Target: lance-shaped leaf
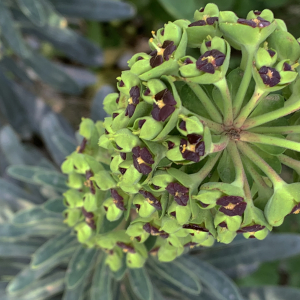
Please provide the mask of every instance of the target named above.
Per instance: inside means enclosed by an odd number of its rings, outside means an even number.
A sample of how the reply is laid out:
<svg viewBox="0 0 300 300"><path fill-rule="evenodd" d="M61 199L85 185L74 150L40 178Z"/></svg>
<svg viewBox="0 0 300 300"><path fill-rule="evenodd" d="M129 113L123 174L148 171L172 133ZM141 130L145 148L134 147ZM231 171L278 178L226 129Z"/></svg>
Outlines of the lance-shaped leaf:
<svg viewBox="0 0 300 300"><path fill-rule="evenodd" d="M28 0L17 0L17 2L22 12L34 23L39 26L43 26L45 24L47 16L46 17L46 12L43 4L43 0L42 1Z"/></svg>
<svg viewBox="0 0 300 300"><path fill-rule="evenodd" d="M129 269L129 278L131 286L134 292L138 297L139 299L144 300L150 300L154 299L153 296L153 289L150 278L149 277L145 268L140 268L138 269Z"/></svg>

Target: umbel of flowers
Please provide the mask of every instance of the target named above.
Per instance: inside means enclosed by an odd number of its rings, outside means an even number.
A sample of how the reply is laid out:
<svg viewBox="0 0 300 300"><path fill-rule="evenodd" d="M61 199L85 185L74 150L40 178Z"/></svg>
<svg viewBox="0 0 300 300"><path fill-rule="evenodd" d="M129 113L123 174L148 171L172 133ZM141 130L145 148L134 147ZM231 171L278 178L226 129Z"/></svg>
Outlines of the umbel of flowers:
<svg viewBox="0 0 300 300"><path fill-rule="evenodd" d="M117 79L117 93L109 94L104 101L104 109L111 116L95 123L89 119L83 119L78 133L83 137L81 145L63 162L62 171L69 175L68 184L70 188L64 195L66 208L65 221L77 234L79 241L89 247L102 248L107 254L106 263L116 272L125 262L129 268L138 268L143 266L149 255L153 255L163 262L172 261L188 248L201 246L210 247L215 242L230 243L239 232L246 238L264 239L274 226L280 226L287 215L300 213L300 184L297 177L294 183L286 183L280 176L282 164L289 166L299 174L300 128L300 84L298 63L300 48L298 41L288 32L283 21L275 18L270 10L252 11L243 19L228 11L220 12L213 3L195 12L195 22L184 20L170 22L156 32L149 41L150 49L149 54L139 52L128 61L129 70L123 72ZM232 69L231 48L241 51L241 61L239 67Z"/></svg>

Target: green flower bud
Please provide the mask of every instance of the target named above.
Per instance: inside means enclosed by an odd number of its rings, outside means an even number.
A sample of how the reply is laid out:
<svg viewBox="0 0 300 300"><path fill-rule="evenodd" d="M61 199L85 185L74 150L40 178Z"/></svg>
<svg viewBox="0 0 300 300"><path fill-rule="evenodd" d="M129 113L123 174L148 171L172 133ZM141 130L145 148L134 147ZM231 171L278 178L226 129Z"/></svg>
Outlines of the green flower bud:
<svg viewBox="0 0 300 300"><path fill-rule="evenodd" d="M218 226L217 231L218 236L217 240L222 243L227 244L231 243L236 236L238 234L235 232L233 232L224 227Z"/></svg>
<svg viewBox="0 0 300 300"><path fill-rule="evenodd" d="M217 190L200 190L197 196L193 196L193 199L195 199L199 201L199 204L202 209L210 209L216 206L216 201L223 196L223 193Z"/></svg>
<svg viewBox="0 0 300 300"><path fill-rule="evenodd" d="M139 76L140 75L152 69L152 68L149 61L151 58L151 56L147 54L143 53L137 53L128 61L128 65L132 73Z"/></svg>
<svg viewBox="0 0 300 300"><path fill-rule="evenodd" d="M158 253L158 257L159 261L164 262L170 262L172 261L182 254L184 250L184 248L178 248L171 245L170 245L168 241L165 241L163 245L159 248Z"/></svg>
<svg viewBox="0 0 300 300"><path fill-rule="evenodd" d="M144 92L143 91L142 97L147 103L152 104L154 103L155 95L159 94L162 91L166 89L167 89L167 87L164 82L158 79L152 79L145 83L147 88Z"/></svg>
<svg viewBox="0 0 300 300"><path fill-rule="evenodd" d="M256 67L259 69L264 66L271 67L276 63L277 59L277 52L272 49L268 49L267 46L267 42L265 42L265 47L260 47L256 53L255 59Z"/></svg>
<svg viewBox="0 0 300 300"><path fill-rule="evenodd" d="M141 222L138 222L131 225L127 228L126 233L127 234L131 237L136 239L139 243L144 243L148 238L150 234L149 233L145 231L143 227L144 227L145 223Z"/></svg>
<svg viewBox="0 0 300 300"><path fill-rule="evenodd" d="M111 221L112 222L117 220L122 216L123 212L123 210L122 210L116 206L116 203L115 203L113 198L108 198L108 199L104 201L103 206L106 212L106 216L107 220Z"/></svg>
<svg viewBox="0 0 300 300"><path fill-rule="evenodd" d="M215 240L213 236L208 236L208 237L205 241L200 244L201 246L206 247L212 247L214 244Z"/></svg>
<svg viewBox="0 0 300 300"><path fill-rule="evenodd" d="M91 181L95 182L98 187L103 191L108 190L116 186L116 182L115 181L110 174L106 171L101 171L91 177L90 178Z"/></svg>
<svg viewBox="0 0 300 300"><path fill-rule="evenodd" d="M154 190L159 191L157 192L164 191L168 184L174 181L174 180L173 176L170 175L165 171L158 170L160 171L156 171L152 179L152 183L154 186Z"/></svg>
<svg viewBox="0 0 300 300"><path fill-rule="evenodd" d="M68 209L64 211L65 218L64 222L69 226L71 227L75 226L78 222L82 221L83 217L82 216L81 209L75 208L71 208L73 209Z"/></svg>
<svg viewBox="0 0 300 300"><path fill-rule="evenodd" d="M287 184L275 190L273 195L268 202L265 208L264 213L267 220L270 225L276 227L280 226L283 222L285 217L292 212L293 209L300 201L299 193L300 183L294 183L290 184ZM282 199L285 199L283 204Z"/></svg>
<svg viewBox="0 0 300 300"><path fill-rule="evenodd" d="M279 62L278 64L277 64L275 69L279 72L281 79L280 78L280 83L281 85L285 84L289 84L293 82L296 78L298 74L295 72L295 68L299 66L299 64L298 63L294 65L290 65L290 59Z"/></svg>
<svg viewBox="0 0 300 300"><path fill-rule="evenodd" d="M137 193L141 188L141 184L140 186L139 182L142 177L142 174L138 172L138 171L132 164L126 171L124 175L120 178L120 181L118 185L124 192L131 193Z"/></svg>
<svg viewBox="0 0 300 300"><path fill-rule="evenodd" d="M83 222L74 227L74 229L77 233L77 237L79 242L82 243L87 243L88 239L92 236L92 228L85 223Z"/></svg>
<svg viewBox="0 0 300 300"><path fill-rule="evenodd" d="M170 205L168 209L169 215L174 216L178 222L179 225L187 224L191 217L191 209L189 204L186 206L179 205L176 201L173 201L171 205Z"/></svg>
<svg viewBox="0 0 300 300"><path fill-rule="evenodd" d="M82 118L82 120L80 124L79 130L79 134L89 140L91 137L95 128L95 126L94 122L90 119L86 118Z"/></svg>
<svg viewBox="0 0 300 300"><path fill-rule="evenodd" d="M237 231L240 227L242 222L242 217L240 216L228 216L218 211L216 215L215 214L214 222L216 229L218 225L223 222L226 223L227 227L228 230L233 232Z"/></svg>
<svg viewBox="0 0 300 300"><path fill-rule="evenodd" d="M128 129L124 129L126 128L120 130L114 134L114 141L115 141L117 145L117 149L118 149L123 152L131 152L133 148L139 145L141 145L141 143L140 139L136 136Z"/></svg>
<svg viewBox="0 0 300 300"><path fill-rule="evenodd" d="M170 234L178 231L183 228L182 227L175 218L171 218L166 216L162 218L162 223L161 230L162 230Z"/></svg>
<svg viewBox="0 0 300 300"><path fill-rule="evenodd" d="M83 186L84 181L84 177L77 173L73 172L69 174L68 179L67 185L71 188L77 189L81 189Z"/></svg>
<svg viewBox="0 0 300 300"><path fill-rule="evenodd" d="M227 52L227 48L225 40L219 37L212 37L214 38L208 37L211 38L207 41L203 41L203 42L200 49L201 50L201 54L203 54L210 50L215 49L223 53L225 53Z"/></svg>
<svg viewBox="0 0 300 300"><path fill-rule="evenodd" d="M140 80L139 77L135 74L128 70L129 71L123 71L121 77L116 78L119 80L119 81L117 86L119 91L123 93L128 96L130 96L130 91L132 87L141 85L140 84Z"/></svg>
<svg viewBox="0 0 300 300"><path fill-rule="evenodd" d="M126 258L126 263L129 268L142 268L144 265L146 261L147 257L145 257L138 253L127 253Z"/></svg>
<svg viewBox="0 0 300 300"><path fill-rule="evenodd" d="M133 133L139 135L140 138L146 140L151 140L153 139L162 131L163 127L162 123L155 120L151 117L144 117L136 120L134 125L133 128L134 129Z"/></svg>
<svg viewBox="0 0 300 300"><path fill-rule="evenodd" d="M264 10L260 15L252 19L248 19L248 17L251 17L251 14L245 19L238 18L235 13L228 11L220 12L219 21L219 27L227 41L229 41L230 45L239 50L242 46L246 48L252 47L254 48L259 46L267 37L271 35L274 30L276 29L277 25L276 21L274 20L272 12L268 10ZM270 47L276 49L271 44Z"/></svg>
<svg viewBox="0 0 300 300"><path fill-rule="evenodd" d="M104 99L103 103L103 107L106 113L112 115L114 111L116 111L118 108L118 104L120 96L118 93L109 93Z"/></svg>
<svg viewBox="0 0 300 300"><path fill-rule="evenodd" d="M194 116L190 116L188 117L184 115L179 115L180 120L179 118L177 125L177 128L180 133L185 136L195 133L196 134L203 135L204 131L204 127L203 125L198 118Z"/></svg>
<svg viewBox="0 0 300 300"><path fill-rule="evenodd" d="M109 252L105 260L105 265L106 263L109 267L111 271L116 272L122 267L123 262L122 257L123 255L121 251L117 251L118 249L113 250L115 251L109 251Z"/></svg>
<svg viewBox="0 0 300 300"><path fill-rule="evenodd" d="M78 207L82 207L83 205L83 193L82 193L78 191L73 189L70 189L64 193L63 194L63 195L68 206L68 207L73 208Z"/></svg>

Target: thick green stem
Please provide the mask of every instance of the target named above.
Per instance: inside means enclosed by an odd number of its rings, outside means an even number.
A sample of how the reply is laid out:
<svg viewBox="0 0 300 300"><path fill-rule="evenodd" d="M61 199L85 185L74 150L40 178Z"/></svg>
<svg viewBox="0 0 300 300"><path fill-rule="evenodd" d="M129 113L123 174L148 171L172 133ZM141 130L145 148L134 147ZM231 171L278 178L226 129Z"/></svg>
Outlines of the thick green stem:
<svg viewBox="0 0 300 300"><path fill-rule="evenodd" d="M242 127L243 130L249 129L266 123L280 118L290 114L300 109L300 100L299 100L287 105L286 106L286 102L284 107L268 113L252 118L248 119L244 124Z"/></svg>
<svg viewBox="0 0 300 300"><path fill-rule="evenodd" d="M263 135L250 132L242 132L240 135L240 140L252 143L256 143L269 145L276 146L284 148L293 150L299 152L300 152L300 143L276 137Z"/></svg>
<svg viewBox="0 0 300 300"><path fill-rule="evenodd" d="M186 115L194 115L205 125L209 127L213 132L217 134L221 134L224 131L222 125L212 121L208 119L194 113L184 107L181 107L180 113L182 113Z"/></svg>
<svg viewBox="0 0 300 300"><path fill-rule="evenodd" d="M250 129L251 132L258 133L263 133L265 134L269 133L280 134L291 134L300 133L300 126L298 125L294 125L296 126L286 126L268 127L259 127Z"/></svg>
<svg viewBox="0 0 300 300"><path fill-rule="evenodd" d="M211 154L208 159L204 166L202 167L200 171L194 174L190 175L191 179L196 181L196 179L199 186L203 181L209 174L217 162L222 152L221 151L214 154Z"/></svg>
<svg viewBox="0 0 300 300"><path fill-rule="evenodd" d="M233 122L233 116L232 101L231 96L226 79L227 78L224 78L221 80L214 84L219 90L222 96L224 102L223 103L223 115L224 119L223 122L225 126L232 126Z"/></svg>
<svg viewBox="0 0 300 300"><path fill-rule="evenodd" d="M247 118L258 104L260 101L266 94L265 92L261 90L257 87L255 90L253 95L249 102L243 107L240 113L236 119L235 118L234 124L236 128L240 128L245 122Z"/></svg>
<svg viewBox="0 0 300 300"><path fill-rule="evenodd" d="M274 189L279 187L285 185L285 183L283 179L278 175L274 169L269 165L253 150L245 143L241 142L238 142L237 145L240 151L247 157L256 165L268 176L272 183L274 187Z"/></svg>
<svg viewBox="0 0 300 300"><path fill-rule="evenodd" d="M234 141L231 140L228 144L227 149L228 152L233 162L233 163L235 170L235 178L234 185L239 185L237 186L243 187L244 183L243 169L243 165L241 160L239 152Z"/></svg>
<svg viewBox="0 0 300 300"><path fill-rule="evenodd" d="M191 82L187 83L192 90L206 109L211 118L212 121L222 124L222 116L217 108L210 98L207 95L200 85L196 83L189 83Z"/></svg>
<svg viewBox="0 0 300 300"><path fill-rule="evenodd" d="M278 156L277 156L282 164L283 164L289 167L294 170L300 175L300 161L294 159L290 157L283 154L282 154Z"/></svg>
<svg viewBox="0 0 300 300"><path fill-rule="evenodd" d="M238 113L239 113L243 103L246 94L252 77L252 65L254 54L256 50L256 48L254 49L250 49L247 51L246 49L242 49L243 58L242 62L246 61L246 65L245 66L241 65L241 67L245 69L245 71L242 80L235 98L233 102L233 111L234 117L236 117Z"/></svg>

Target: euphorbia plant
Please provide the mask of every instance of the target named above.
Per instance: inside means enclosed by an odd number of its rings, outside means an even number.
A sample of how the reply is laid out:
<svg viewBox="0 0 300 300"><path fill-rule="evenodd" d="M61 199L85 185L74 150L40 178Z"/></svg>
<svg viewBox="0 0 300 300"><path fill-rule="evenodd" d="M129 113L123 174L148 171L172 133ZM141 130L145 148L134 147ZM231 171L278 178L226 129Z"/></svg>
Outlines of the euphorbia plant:
<svg viewBox="0 0 300 300"><path fill-rule="evenodd" d="M89 119L82 119L79 132L83 138L80 146L63 162L62 171L69 175L68 184L70 188L65 194L65 222L77 232L78 240L88 247L102 248L107 254L106 262L114 272L121 268L125 254L128 268L139 268L144 265L149 255L157 256L159 261L166 262L171 261L182 254L186 248L201 246L211 247L215 241L230 243L239 232L246 238L264 239L274 226L280 226L287 215L300 212L300 182L286 183L280 176L282 163L300 172L300 165L296 152L300 152L298 114L290 118L284 117L300 110L298 64L300 49L298 41L288 32L283 21L275 19L271 10L251 11L245 19L239 18L232 12L220 12L215 4L209 4L195 12L195 22L180 20L170 22L156 32L149 41L151 54L139 53L133 56L128 63L130 69L117 78L118 93L109 94L104 101L104 109L111 117L95 123ZM240 67L230 70L231 48L240 50L242 55ZM105 164L109 160L109 169Z"/></svg>

